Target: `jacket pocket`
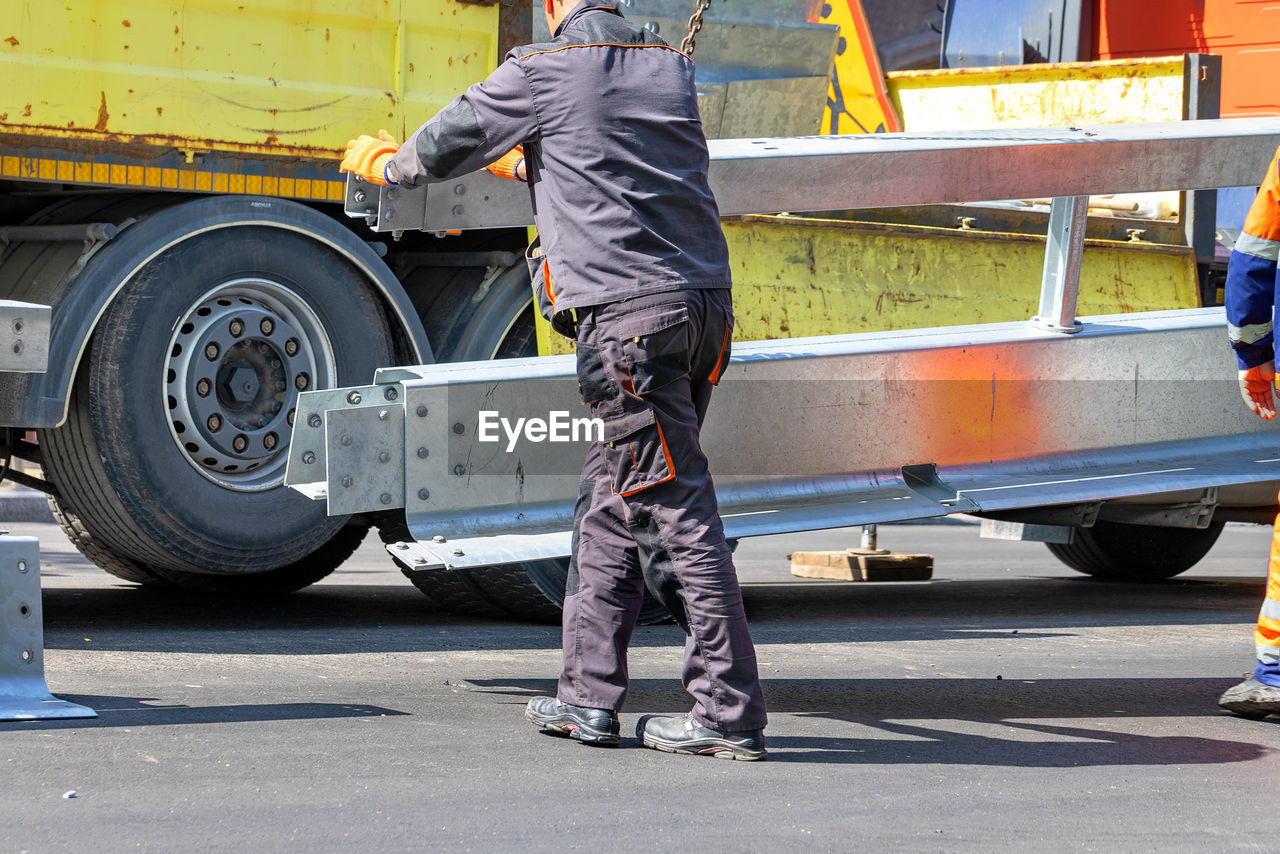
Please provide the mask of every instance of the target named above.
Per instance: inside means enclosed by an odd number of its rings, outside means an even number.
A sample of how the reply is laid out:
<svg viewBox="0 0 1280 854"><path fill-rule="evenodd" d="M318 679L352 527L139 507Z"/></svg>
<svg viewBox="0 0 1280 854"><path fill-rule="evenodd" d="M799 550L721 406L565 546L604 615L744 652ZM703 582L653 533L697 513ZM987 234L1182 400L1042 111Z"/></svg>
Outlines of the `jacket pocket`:
<svg viewBox="0 0 1280 854"><path fill-rule="evenodd" d="M606 370L600 348L596 344L585 342L578 342L576 348L576 363L579 388L582 401L587 404L594 404L617 397L617 389Z"/></svg>
<svg viewBox="0 0 1280 854"><path fill-rule="evenodd" d="M675 478L674 467L662 430L651 408L638 411L609 416L604 419L604 438L603 453L613 492L625 498Z"/></svg>
<svg viewBox="0 0 1280 854"><path fill-rule="evenodd" d="M632 327L630 332L622 336L623 350L635 395L644 395L656 391L689 374L690 362L688 343L689 326L687 308L674 305L658 308L640 324Z"/></svg>

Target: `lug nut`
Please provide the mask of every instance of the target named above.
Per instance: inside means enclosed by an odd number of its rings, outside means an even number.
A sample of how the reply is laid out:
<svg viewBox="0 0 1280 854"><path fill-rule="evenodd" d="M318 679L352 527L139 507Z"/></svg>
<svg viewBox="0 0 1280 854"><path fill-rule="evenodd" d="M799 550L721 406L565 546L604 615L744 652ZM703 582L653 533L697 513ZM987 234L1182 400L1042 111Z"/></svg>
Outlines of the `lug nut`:
<svg viewBox="0 0 1280 854"><path fill-rule="evenodd" d="M295 387L300 391L306 390L309 385L309 377L304 373L299 373L295 378L294 383Z"/></svg>
<svg viewBox="0 0 1280 854"><path fill-rule="evenodd" d="M292 356L298 353L299 345L296 339L290 338L285 345L285 351L287 355Z"/></svg>
<svg viewBox="0 0 1280 854"><path fill-rule="evenodd" d="M263 439L264 448L268 450L272 450L276 447L278 439L275 433L268 433Z"/></svg>
<svg viewBox="0 0 1280 854"><path fill-rule="evenodd" d="M208 428L212 431L216 432L221 429L222 423L220 416L216 414L212 414L207 420Z"/></svg>
<svg viewBox="0 0 1280 854"><path fill-rule="evenodd" d="M229 324L229 331L232 336L238 337L243 334L244 328L243 321L237 318L232 320Z"/></svg>
<svg viewBox="0 0 1280 854"><path fill-rule="evenodd" d="M287 415L287 422L291 427L294 425L296 410L291 409Z"/></svg>
<svg viewBox="0 0 1280 854"><path fill-rule="evenodd" d="M273 369L278 369L282 367L282 362L278 359L272 359L270 363Z"/></svg>
<svg viewBox="0 0 1280 854"><path fill-rule="evenodd" d="M242 434L238 434L234 439L232 444L233 448L237 453L242 452L247 448L248 442L247 437Z"/></svg>
<svg viewBox="0 0 1280 854"><path fill-rule="evenodd" d="M211 382L206 379L200 379L196 385L196 392L201 397L207 397L211 391Z"/></svg>
<svg viewBox="0 0 1280 854"><path fill-rule="evenodd" d="M274 325L271 319L264 317L260 323L260 330L265 335L271 335L274 329Z"/></svg>
<svg viewBox="0 0 1280 854"><path fill-rule="evenodd" d="M209 343L205 348L204 352L208 360L212 361L218 358L220 351L216 343Z"/></svg>

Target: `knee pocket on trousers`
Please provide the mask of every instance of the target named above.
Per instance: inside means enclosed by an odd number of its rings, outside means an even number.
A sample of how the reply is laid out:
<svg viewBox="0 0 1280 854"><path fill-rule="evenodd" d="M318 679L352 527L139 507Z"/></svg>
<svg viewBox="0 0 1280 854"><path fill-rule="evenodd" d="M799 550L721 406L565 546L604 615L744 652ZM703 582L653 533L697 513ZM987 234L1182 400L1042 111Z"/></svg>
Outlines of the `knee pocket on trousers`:
<svg viewBox="0 0 1280 854"><path fill-rule="evenodd" d="M604 459L611 481L612 491L624 498L675 478L675 467L660 424L651 408L642 410L609 415L604 418Z"/></svg>

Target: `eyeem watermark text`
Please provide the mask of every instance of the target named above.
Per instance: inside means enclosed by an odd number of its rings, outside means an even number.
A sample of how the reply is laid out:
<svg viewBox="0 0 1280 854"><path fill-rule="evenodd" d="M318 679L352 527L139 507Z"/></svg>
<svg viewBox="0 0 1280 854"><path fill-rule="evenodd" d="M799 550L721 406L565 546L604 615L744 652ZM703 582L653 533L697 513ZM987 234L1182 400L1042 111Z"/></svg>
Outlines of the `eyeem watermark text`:
<svg viewBox="0 0 1280 854"><path fill-rule="evenodd" d="M506 452L511 453L521 437L530 442L576 442L603 441L604 429L603 421L598 418L571 418L568 410L553 410L548 413L548 418L518 418L513 422L492 410L479 410L477 438L479 442L498 442L502 440L498 432L500 427L507 439Z"/></svg>

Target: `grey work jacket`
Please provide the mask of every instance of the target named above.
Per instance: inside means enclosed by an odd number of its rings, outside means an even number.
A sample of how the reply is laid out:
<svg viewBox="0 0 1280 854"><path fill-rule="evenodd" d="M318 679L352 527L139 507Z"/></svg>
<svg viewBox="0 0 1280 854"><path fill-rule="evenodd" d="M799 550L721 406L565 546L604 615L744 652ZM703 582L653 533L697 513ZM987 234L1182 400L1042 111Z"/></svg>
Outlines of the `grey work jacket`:
<svg viewBox="0 0 1280 854"><path fill-rule="evenodd" d="M667 291L731 286L727 249L707 179L709 157L697 107L693 61L647 30L624 19L615 7L583 0L562 21L551 42L515 48L486 80L472 86L411 135L389 164L389 177L406 186L447 180L483 167L523 142L534 201L535 219L551 278L556 312Z"/></svg>

